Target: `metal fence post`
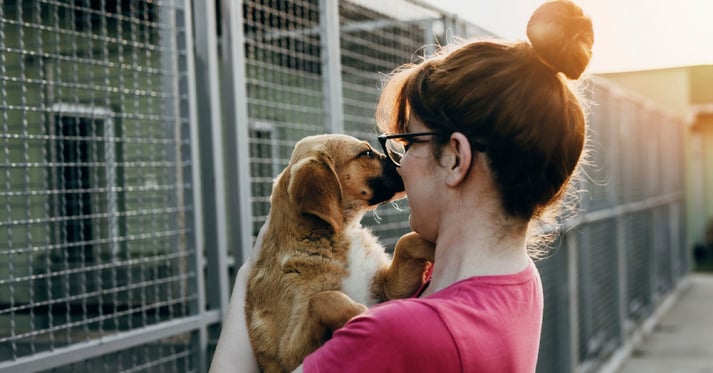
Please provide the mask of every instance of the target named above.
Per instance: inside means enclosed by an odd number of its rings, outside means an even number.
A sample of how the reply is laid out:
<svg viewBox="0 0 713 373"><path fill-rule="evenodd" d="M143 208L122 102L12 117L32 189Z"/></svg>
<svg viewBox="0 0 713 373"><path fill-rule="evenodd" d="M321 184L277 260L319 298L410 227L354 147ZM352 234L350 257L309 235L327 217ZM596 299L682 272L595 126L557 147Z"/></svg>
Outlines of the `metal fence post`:
<svg viewBox="0 0 713 373"><path fill-rule="evenodd" d="M669 249L669 258L671 265L671 286L674 290L680 281L682 272L682 264L680 259L679 250L675 250L680 244L681 241L680 236L680 221L679 204L678 199L672 199L669 204L668 213L668 218L669 222L668 226L669 232L669 241L668 245Z"/></svg>
<svg viewBox="0 0 713 373"><path fill-rule="evenodd" d="M183 21L186 32L185 40L186 54L186 94L188 98L189 138L190 136L190 158L192 166L191 181L193 185L191 196L187 196L188 201L193 207L192 229L193 233L191 237L195 248L195 260L191 266L196 276L195 281L191 282L193 287L192 291L197 295L196 299L191 305L191 313L201 315L205 310L206 299L205 294L205 281L203 269L205 264L203 255L205 246L203 230L203 223L204 219L202 194L202 174L200 164L200 152L197 103L196 99L197 95L191 92L197 92L196 87L197 82L196 76L193 33L189 32L194 24L194 16L190 3L186 2ZM191 339L199 344L194 353L197 370L203 373L207 366L207 324L202 324L200 328L192 334Z"/></svg>
<svg viewBox="0 0 713 373"><path fill-rule="evenodd" d="M246 77L245 36L243 32L243 1L229 1L221 1L222 29L222 72L225 77L223 81L223 96L226 136L227 140L226 149L228 165L234 165L231 171L227 173L228 184L235 193L231 193L228 205L233 228L229 230L236 270L246 260L250 254L252 243L252 221L250 159L250 145Z"/></svg>
<svg viewBox="0 0 713 373"><path fill-rule="evenodd" d="M333 133L344 133L343 99L343 95L341 69L341 59L339 19L339 2L332 0L319 0L320 18L320 43L322 70L322 79L326 126L327 131Z"/></svg>
<svg viewBox="0 0 713 373"><path fill-rule="evenodd" d="M569 307L569 318L570 322L568 326L570 339L570 354L569 359L570 365L568 371L575 372L579 361L579 337L579 283L578 279L579 265L579 234L570 233L565 236L568 253L567 274L568 281Z"/></svg>
<svg viewBox="0 0 713 373"><path fill-rule="evenodd" d="M627 331L628 300L629 296L628 291L627 260L627 249L625 233L625 220L628 214L621 214L615 218L616 231L614 244L616 245L616 263L617 267L616 272L618 279L618 284L617 288L616 301L618 308L618 316L619 320L618 325L619 347L623 344L626 339Z"/></svg>
<svg viewBox="0 0 713 373"><path fill-rule="evenodd" d="M204 207L203 224L203 240L206 258L206 280L209 285L198 291L206 293L206 300L210 308L217 308L224 312L227 308L229 300L229 290L227 267L227 222L225 204L226 199L224 175L221 108L218 72L217 39L215 24L216 18L215 2L211 1L194 2L195 16L195 59L196 91L199 141L202 151L200 159L201 181L203 188L201 199Z"/></svg>

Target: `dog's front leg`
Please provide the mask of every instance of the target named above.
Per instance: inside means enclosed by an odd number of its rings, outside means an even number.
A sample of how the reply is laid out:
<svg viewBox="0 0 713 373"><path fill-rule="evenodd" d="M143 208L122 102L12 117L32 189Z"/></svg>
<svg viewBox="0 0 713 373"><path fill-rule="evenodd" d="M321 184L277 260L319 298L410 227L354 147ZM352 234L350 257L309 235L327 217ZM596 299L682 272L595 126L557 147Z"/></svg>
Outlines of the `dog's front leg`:
<svg viewBox="0 0 713 373"><path fill-rule="evenodd" d="M382 269L376 274L372 284L372 293L376 296L377 302L381 302L393 299L400 299L412 296L422 284L424 271L429 263L433 263L435 252L435 245L424 240L421 236L414 232L410 232L402 236L397 243L395 248L392 263L387 267Z"/></svg>
<svg viewBox="0 0 713 373"><path fill-rule="evenodd" d="M306 308L298 307L293 314L296 323L294 328L282 342L281 357L285 367L290 371L300 365L305 357L327 341L331 336L333 332L340 328L353 317L365 311L367 307L353 300L343 292L336 291L321 291L310 298Z"/></svg>

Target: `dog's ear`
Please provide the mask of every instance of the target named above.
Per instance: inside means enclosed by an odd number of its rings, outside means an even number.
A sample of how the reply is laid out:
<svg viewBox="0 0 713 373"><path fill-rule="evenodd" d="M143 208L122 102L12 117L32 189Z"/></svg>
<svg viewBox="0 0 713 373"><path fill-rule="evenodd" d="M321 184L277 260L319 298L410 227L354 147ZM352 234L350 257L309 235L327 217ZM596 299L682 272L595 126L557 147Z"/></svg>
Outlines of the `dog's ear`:
<svg viewBox="0 0 713 373"><path fill-rule="evenodd" d="M320 154L302 159L293 165L291 169L288 192L293 202L302 213L313 215L329 224L335 232L341 231L343 227L342 196L342 189L331 158L324 154Z"/></svg>

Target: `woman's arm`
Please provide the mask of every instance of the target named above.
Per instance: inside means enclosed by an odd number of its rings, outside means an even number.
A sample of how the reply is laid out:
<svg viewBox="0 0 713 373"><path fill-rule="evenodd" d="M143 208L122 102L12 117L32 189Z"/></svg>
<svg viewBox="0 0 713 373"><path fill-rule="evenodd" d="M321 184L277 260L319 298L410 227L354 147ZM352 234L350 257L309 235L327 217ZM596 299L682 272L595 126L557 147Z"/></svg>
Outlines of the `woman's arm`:
<svg viewBox="0 0 713 373"><path fill-rule="evenodd" d="M228 311L226 315L218 342L209 371L210 373L231 372L259 372L248 335L244 309L248 275L252 267L252 263L249 259L238 271L230 300Z"/></svg>
<svg viewBox="0 0 713 373"><path fill-rule="evenodd" d="M248 277L260 254L264 233L270 220L268 215L258 234L249 259L241 266L237 273L227 312L209 370L209 373L236 372L255 373L260 372L249 339L245 314L245 300L247 289Z"/></svg>

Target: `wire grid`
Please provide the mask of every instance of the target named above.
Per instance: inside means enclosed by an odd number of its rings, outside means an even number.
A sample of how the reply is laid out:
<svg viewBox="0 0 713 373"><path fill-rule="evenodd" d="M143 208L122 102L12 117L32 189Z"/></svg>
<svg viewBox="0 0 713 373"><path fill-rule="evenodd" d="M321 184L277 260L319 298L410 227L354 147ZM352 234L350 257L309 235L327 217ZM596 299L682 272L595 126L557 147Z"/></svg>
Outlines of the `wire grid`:
<svg viewBox="0 0 713 373"><path fill-rule="evenodd" d="M375 120L376 103L379 97L381 81L395 68L408 62L419 62L418 57L424 55L423 45L428 42L428 35L433 36L432 23L438 21L432 13L404 1L395 1L391 6L397 6L404 11L397 16L350 1L342 1L339 8L340 20L340 41L342 72L344 122L345 132L368 141L379 150L376 138L378 131ZM379 207L373 215L367 215L363 223L374 231L387 248L392 249L399 237L408 231L408 209L407 200L402 200Z"/></svg>
<svg viewBox="0 0 713 373"><path fill-rule="evenodd" d="M154 341L150 343L128 348L119 352L98 357L67 365L49 370L53 373L94 372L134 373L143 372L151 373L165 372L169 373L182 372L199 372L192 360L195 350L198 346L191 344L191 334L187 333Z"/></svg>
<svg viewBox="0 0 713 373"><path fill-rule="evenodd" d="M579 348L580 358L582 362L607 356L619 345L618 332L620 325L618 314L618 302L617 249L616 241L612 239L616 234L616 223L614 219L607 219L585 225L581 229L582 233L580 237L578 277L579 291L579 326L580 344Z"/></svg>
<svg viewBox="0 0 713 373"><path fill-rule="evenodd" d="M684 156L686 153L683 148L684 144L684 132L680 130L681 123L668 115L659 113L657 118L660 123L660 138L662 153L666 155L662 157L660 162L661 166L662 191L665 193L680 192L684 190L685 175L685 161Z"/></svg>
<svg viewBox="0 0 713 373"><path fill-rule="evenodd" d="M656 273L655 288L657 295L663 295L669 292L673 285L672 261L671 248L672 244L669 227L670 219L669 206L660 206L652 210L654 231L653 234L653 251L656 265L655 269Z"/></svg>
<svg viewBox="0 0 713 373"><path fill-rule="evenodd" d="M326 132L323 83L326 78L322 70L322 47L320 43L320 11L317 1L266 2L262 1L246 1L244 7L244 19L246 34L247 83L250 136L253 239L264 222L269 210L269 198L274 178L288 163L294 144L303 137ZM425 26L430 30L430 22L434 16L421 8L411 5L414 18L406 22L351 2L343 1L339 3L341 56L344 106L345 132L375 142L376 134L374 118L375 105L379 93L380 73L385 74L401 64L411 61L416 51L424 44ZM405 210L386 206L380 208L373 219L364 220L383 236L385 244L392 244L406 231Z"/></svg>
<svg viewBox="0 0 713 373"><path fill-rule="evenodd" d="M641 320L650 315L653 311L652 295L653 291L651 280L653 259L651 247L652 228L651 211L640 211L622 216L623 241L626 259L626 278L627 292L626 307L627 317L634 322Z"/></svg>
<svg viewBox="0 0 713 373"><path fill-rule="evenodd" d="M302 137L325 132L321 69L319 23L319 7L317 1L245 1L243 5L246 43L246 66L251 153L251 173L253 220L253 238L262 225L269 210L269 198L273 179L288 163L294 143Z"/></svg>
<svg viewBox="0 0 713 373"><path fill-rule="evenodd" d="M176 26L183 13L168 1L100 1L5 0L0 7L0 123L2 130L0 149L0 330L0 362L18 358L151 325L186 315L196 295L189 291L189 281L196 275L188 270L187 260L194 255L185 222L189 210L184 196L190 193L190 164L186 162L189 143L186 136L187 114L178 108L185 106L186 97L178 95L179 85L186 78L177 65L186 59L175 41L187 31Z"/></svg>
<svg viewBox="0 0 713 373"><path fill-rule="evenodd" d="M677 272L675 273L677 281L683 279L687 274L691 272L691 254L688 248L687 239L685 233L686 226L685 207L685 200L683 200L674 205L677 212L678 224L677 228L678 240L674 241L674 245L678 245L672 249L677 250L678 264Z"/></svg>
<svg viewBox="0 0 713 373"><path fill-rule="evenodd" d="M660 166L660 185L661 193L679 193L683 196L685 192L685 164L684 133L680 129L681 123L669 115L659 114L658 118L659 124L660 138L659 142L661 151L659 162ZM677 203L670 205L671 211L668 219L673 219L671 245L669 249L675 252L672 256L672 281L676 282L679 277L689 272L690 268L690 254L688 250L689 246L686 241L685 228L686 221L685 216L685 206L682 199Z"/></svg>
<svg viewBox="0 0 713 373"><path fill-rule="evenodd" d="M570 302L570 293L569 289L571 281L567 270L570 250L566 245L566 236L561 238L552 244L553 248L552 255L536 263L542 280L544 297L544 308L540 347L537 365L537 372L566 373L570 371L571 361L570 331L571 319L569 310Z"/></svg>
<svg viewBox="0 0 713 373"><path fill-rule="evenodd" d="M639 200L644 196L646 177L645 178L646 165L644 162L644 142L649 141L649 137L645 136L638 136L642 133L647 133L646 123L640 122L641 108L636 101L630 100L619 100L619 113L621 121L619 127L619 145L620 153L617 162L620 166L619 170L617 188L618 203L627 203Z"/></svg>
<svg viewBox="0 0 713 373"><path fill-rule="evenodd" d="M619 148L616 141L619 122L617 100L606 86L598 85L593 85L590 99L596 104L589 106L588 127L587 161L584 165L587 185L585 197L582 201L584 208L589 211L612 207L616 202L613 180L611 176L612 172L617 163Z"/></svg>

